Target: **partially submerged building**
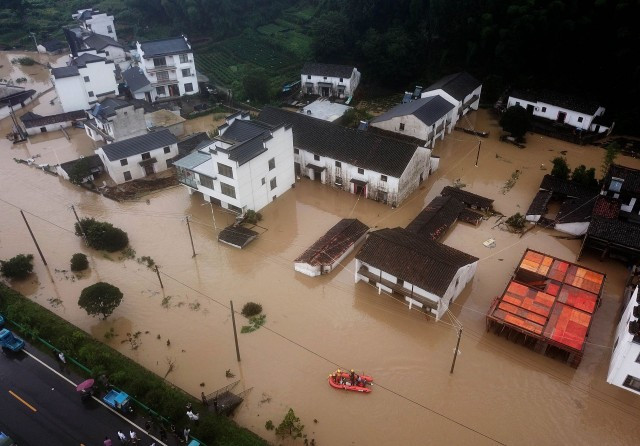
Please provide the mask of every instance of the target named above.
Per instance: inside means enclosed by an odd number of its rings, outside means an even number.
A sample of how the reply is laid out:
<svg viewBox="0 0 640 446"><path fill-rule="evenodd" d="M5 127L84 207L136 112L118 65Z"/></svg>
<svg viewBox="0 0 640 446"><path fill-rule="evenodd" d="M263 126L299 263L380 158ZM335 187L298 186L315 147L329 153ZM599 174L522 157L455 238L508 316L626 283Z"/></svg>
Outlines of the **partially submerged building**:
<svg viewBox="0 0 640 446"><path fill-rule="evenodd" d="M594 314L599 305L604 286L606 275L581 266L533 250L527 249L502 295L494 300L487 314L487 330L492 330L499 335L505 334L507 338L522 342L537 352L559 357L574 367L578 366L583 356L586 340Z"/></svg>
<svg viewBox="0 0 640 446"><path fill-rule="evenodd" d="M360 81L361 73L353 66L317 63L306 63L301 70L301 77L302 91L307 94L325 97L330 97L347 98L353 95Z"/></svg>
<svg viewBox="0 0 640 446"><path fill-rule="evenodd" d="M354 248L366 238L369 227L357 219L342 219L299 256L294 261L294 269L297 271L312 277L327 274L331 271L354 250Z"/></svg>
<svg viewBox="0 0 640 446"><path fill-rule="evenodd" d="M53 115L43 116L32 112L28 112L21 116L20 118L26 130L27 134L32 135L54 131L70 127L76 123L83 122L86 118L85 111L81 110L71 112L54 114Z"/></svg>
<svg viewBox="0 0 640 446"><path fill-rule="evenodd" d="M107 142L120 141L130 138L146 134L147 132L147 126L145 118L145 108L141 106L125 100L117 98L108 98L94 105L92 109L87 113L88 119L85 124L85 130L88 136L95 141L103 141Z"/></svg>
<svg viewBox="0 0 640 446"><path fill-rule="evenodd" d="M638 296L638 288L637 285L623 307L617 328L614 345L607 377L607 382L634 393L640 395L640 299Z"/></svg>
<svg viewBox="0 0 640 446"><path fill-rule="evenodd" d="M28 90L22 87L11 85L7 83L0 83L0 120L10 115L11 110L16 111L20 109L32 101L33 97L36 93L36 91L32 89Z"/></svg>
<svg viewBox="0 0 640 446"><path fill-rule="evenodd" d="M433 84L426 88L421 90L421 98L436 96L440 96L450 102L454 107L451 126L455 126L458 120L472 110L478 110L482 87L482 83L467 72L460 72L443 77Z"/></svg>
<svg viewBox="0 0 640 446"><path fill-rule="evenodd" d="M265 107L257 119L273 125L286 124L292 126L294 153L295 171L297 175L307 176L312 180L333 186L357 195L376 200L396 207L411 194L437 167L437 159L432 159L430 149L402 141L344 127L298 113L291 112L272 107Z"/></svg>
<svg viewBox="0 0 640 446"><path fill-rule="evenodd" d="M98 154L88 156L56 165L56 172L58 175L66 180L70 180L70 175L73 175L74 167L80 162L84 162L89 172L88 176L82 179L82 182L95 180L104 170L104 165Z"/></svg>

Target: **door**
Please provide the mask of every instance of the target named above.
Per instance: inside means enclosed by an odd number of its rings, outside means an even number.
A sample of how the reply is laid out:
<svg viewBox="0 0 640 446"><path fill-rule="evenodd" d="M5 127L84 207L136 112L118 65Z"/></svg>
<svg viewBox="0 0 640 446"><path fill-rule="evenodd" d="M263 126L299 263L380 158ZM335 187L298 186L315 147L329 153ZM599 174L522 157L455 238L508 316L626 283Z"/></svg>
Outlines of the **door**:
<svg viewBox="0 0 640 446"><path fill-rule="evenodd" d="M172 96L180 96L180 94L179 89L177 85L169 85L169 95Z"/></svg>
<svg viewBox="0 0 640 446"><path fill-rule="evenodd" d="M150 164L144 166L145 176L149 176L153 174L154 174L154 169L152 164Z"/></svg>
<svg viewBox="0 0 640 446"><path fill-rule="evenodd" d="M151 93L146 91L145 96L146 101L151 103L152 102Z"/></svg>
<svg viewBox="0 0 640 446"><path fill-rule="evenodd" d="M322 96L324 97L328 97L330 95L330 91L329 87L322 87Z"/></svg>
<svg viewBox="0 0 640 446"><path fill-rule="evenodd" d="M301 175L301 167L300 163L296 162L294 162L294 169L296 177Z"/></svg>
<svg viewBox="0 0 640 446"><path fill-rule="evenodd" d="M354 193L357 195L361 196L365 196L366 192L366 186L355 184L354 187Z"/></svg>
<svg viewBox="0 0 640 446"><path fill-rule="evenodd" d="M557 122L562 123L564 123L566 119L566 113L564 112L558 112L557 121Z"/></svg>
<svg viewBox="0 0 640 446"><path fill-rule="evenodd" d="M530 104L528 104L527 106L527 110L531 116L532 115L533 115L534 110L534 106Z"/></svg>

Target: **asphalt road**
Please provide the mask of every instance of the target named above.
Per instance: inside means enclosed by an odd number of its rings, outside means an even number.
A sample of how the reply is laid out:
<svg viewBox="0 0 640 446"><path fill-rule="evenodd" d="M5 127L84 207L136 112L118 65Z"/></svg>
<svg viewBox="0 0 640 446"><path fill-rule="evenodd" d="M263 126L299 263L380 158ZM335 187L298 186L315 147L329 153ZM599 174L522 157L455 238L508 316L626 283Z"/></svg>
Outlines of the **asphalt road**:
<svg viewBox="0 0 640 446"><path fill-rule="evenodd" d="M73 385L24 352L18 353L4 352L0 357L0 430L6 433L20 446L45 446L49 445L72 446L102 446L106 435L111 438L114 446L120 445L116 431L121 430L127 435L131 429L137 432L141 446L151 445L155 441L95 400L84 403ZM60 371L61 366L53 362L52 367ZM40 358L46 362L52 363L51 358ZM33 351L34 355L39 356L39 352Z"/></svg>

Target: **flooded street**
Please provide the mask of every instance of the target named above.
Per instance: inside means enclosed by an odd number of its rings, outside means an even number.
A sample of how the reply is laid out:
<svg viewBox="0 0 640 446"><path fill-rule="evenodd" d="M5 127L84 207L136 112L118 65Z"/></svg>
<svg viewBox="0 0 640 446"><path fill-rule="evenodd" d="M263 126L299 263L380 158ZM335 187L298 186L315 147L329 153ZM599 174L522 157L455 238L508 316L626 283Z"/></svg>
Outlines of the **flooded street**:
<svg viewBox="0 0 640 446"><path fill-rule="evenodd" d="M575 262L581 241L555 238L552 231L536 228L522 237L494 228L495 218L485 221L477 228L458 222L443 242L480 258L476 276L450 310L465 327L454 374L449 374L457 333L448 316L438 323L361 283L354 284L353 253L335 272L314 279L293 271L293 260L340 218L355 217L373 228L404 226L444 187L459 179L469 191L495 199L494 208L506 215L526 211L543 175L551 171L551 160L563 150L572 169L580 162L599 170L604 150L590 146L582 147L537 135L529 135L525 150L498 141L499 127L487 111L478 111L469 117L477 129L492 132L483 142L476 168L478 138L456 131L437 143L434 154L441 157L439 170L397 210L303 179L291 190L263 210L263 234L242 252L216 242L217 231L233 221L233 216L204 202L200 195L189 196L183 186L167 189L135 202L118 203L12 160L40 155L38 163L54 163L93 153L92 143L82 130L72 129L70 142L58 131L13 146L7 139L0 139L0 258L5 259L22 252L35 254L35 280L10 285L163 377L174 360L175 368L166 379L197 397L241 379L237 390L252 389L236 413L237 422L273 442L275 437L263 427L268 419L278 424L290 406L302 420L306 433L320 445L469 444L551 445L560 444L636 445L640 413L640 398L605 383L615 321L627 272L623 264L586 254L580 263L607 274L602 307L596 312L583 360L578 370L485 331L485 315L492 300L502 292L526 247ZM135 261L87 249L73 233L72 203L82 216L104 219L127 231L137 257L150 256L161 266L163 290L154 272ZM117 285L126 296L107 322L92 318L76 305L81 289L100 280ZM252 334L239 334L241 363L236 362L229 307L230 299L238 311L248 300L263 304L267 324ZM325 378L337 366L365 371L376 379L372 394L341 393L329 387ZM91 270L78 279L66 271L73 252L90 253ZM50 267L43 266L17 209L24 209ZM204 129L214 124L211 116L188 122L191 129ZM184 217L190 214L196 255L193 259ZM22 111L48 107L51 92ZM619 156L616 162L640 169L640 160ZM516 169L522 173L509 191L503 187ZM490 237L496 239L496 247L488 250L481 243ZM0 121L0 136L9 132L9 121ZM113 328L117 336L107 341L103 335ZM131 342L126 334L142 333ZM228 368L237 378L224 377ZM247 324L240 316L238 326Z"/></svg>

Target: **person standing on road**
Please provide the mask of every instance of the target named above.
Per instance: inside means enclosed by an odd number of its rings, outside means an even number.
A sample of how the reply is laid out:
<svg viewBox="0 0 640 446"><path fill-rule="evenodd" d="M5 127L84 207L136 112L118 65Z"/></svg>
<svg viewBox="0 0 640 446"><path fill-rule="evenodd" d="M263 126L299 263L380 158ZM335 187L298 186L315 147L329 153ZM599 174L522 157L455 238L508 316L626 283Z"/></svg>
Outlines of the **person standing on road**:
<svg viewBox="0 0 640 446"><path fill-rule="evenodd" d="M138 443L138 439L136 434L135 431L130 431L130 435L131 443L135 445L136 444Z"/></svg>
<svg viewBox="0 0 640 446"><path fill-rule="evenodd" d="M112 446L112 442L110 438L111 437L106 436L104 442L103 441L104 445L105 446Z"/></svg>
<svg viewBox="0 0 640 446"><path fill-rule="evenodd" d="M119 430L117 433L120 440L121 444L126 444L127 442L127 438L125 434Z"/></svg>
<svg viewBox="0 0 640 446"><path fill-rule="evenodd" d="M66 364L66 360L65 356L63 352L59 352L58 355L59 360L64 364Z"/></svg>

